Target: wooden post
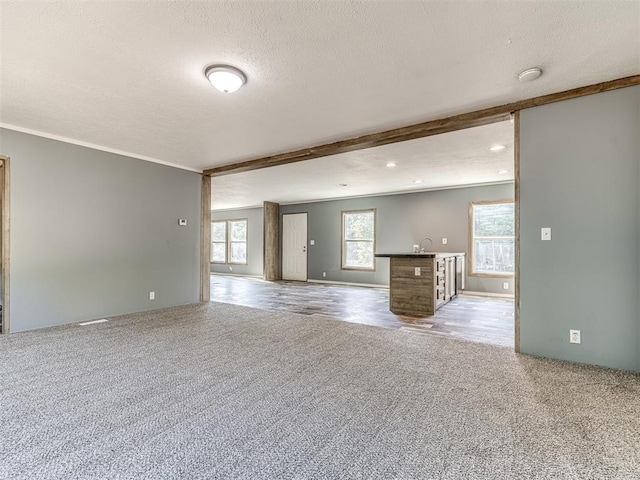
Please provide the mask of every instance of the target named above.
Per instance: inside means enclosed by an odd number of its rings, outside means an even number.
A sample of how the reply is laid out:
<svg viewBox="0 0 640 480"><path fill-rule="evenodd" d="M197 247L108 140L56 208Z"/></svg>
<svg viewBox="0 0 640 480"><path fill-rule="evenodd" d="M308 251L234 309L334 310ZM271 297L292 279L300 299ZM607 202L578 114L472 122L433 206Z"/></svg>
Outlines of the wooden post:
<svg viewBox="0 0 640 480"><path fill-rule="evenodd" d="M279 204L265 201L263 204L263 279L268 281L281 279L280 239Z"/></svg>
<svg viewBox="0 0 640 480"><path fill-rule="evenodd" d="M515 311L514 316L514 349L516 353L520 353L520 111L514 112L514 157L515 219L515 269L514 288L515 298L514 307Z"/></svg>
<svg viewBox="0 0 640 480"><path fill-rule="evenodd" d="M210 267L211 245L211 177L203 174L201 189L201 227L200 250L200 302L210 302Z"/></svg>
<svg viewBox="0 0 640 480"><path fill-rule="evenodd" d="M10 255L9 253L10 239L10 157L0 156L0 213L1 237L0 242L2 269L2 328L1 333L5 334L10 332Z"/></svg>

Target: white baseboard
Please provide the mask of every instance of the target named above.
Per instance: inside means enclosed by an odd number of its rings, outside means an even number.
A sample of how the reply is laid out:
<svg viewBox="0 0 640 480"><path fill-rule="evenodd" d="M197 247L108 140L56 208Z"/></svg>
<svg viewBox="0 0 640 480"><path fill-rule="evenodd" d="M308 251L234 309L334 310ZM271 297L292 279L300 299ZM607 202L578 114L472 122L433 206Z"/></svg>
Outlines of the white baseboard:
<svg viewBox="0 0 640 480"><path fill-rule="evenodd" d="M210 272L210 275L229 276L245 277L262 279L263 277L260 275L244 274L234 273L214 272Z"/></svg>
<svg viewBox="0 0 640 480"><path fill-rule="evenodd" d="M514 294L501 293L485 292L480 292L464 290L457 293L460 295L477 296L486 297L501 298L505 298L514 299Z"/></svg>
<svg viewBox="0 0 640 480"><path fill-rule="evenodd" d="M389 285L375 284L358 283L348 282L334 281L326 280L322 280L308 279L307 282L310 283L331 284L351 286L367 287L372 288L380 288L389 289Z"/></svg>

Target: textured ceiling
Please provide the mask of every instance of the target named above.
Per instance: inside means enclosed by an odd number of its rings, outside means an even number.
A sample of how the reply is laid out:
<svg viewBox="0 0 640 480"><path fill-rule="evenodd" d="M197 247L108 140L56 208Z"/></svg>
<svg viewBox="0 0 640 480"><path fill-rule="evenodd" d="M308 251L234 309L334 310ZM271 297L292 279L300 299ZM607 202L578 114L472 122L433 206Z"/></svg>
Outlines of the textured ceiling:
<svg viewBox="0 0 640 480"><path fill-rule="evenodd" d="M0 122L5 126L33 130L197 169L225 164L399 126L640 73L640 2L636 1L345 1L121 1L4 1L0 2L1 30ZM202 70L211 63L230 63L246 71L249 84L233 95L220 94L207 83ZM519 71L537 64L546 73L535 83L522 84L517 81Z"/></svg>
<svg viewBox="0 0 640 480"><path fill-rule="evenodd" d="M292 203L306 201L389 193L405 193L422 190L491 183L512 182L514 178L513 124L507 121L430 137L325 157L298 163L212 178L212 209L219 210L261 205L264 200L279 203ZM488 148L495 145L505 145L505 150L495 153L490 152ZM385 163L395 161L396 167L388 168Z"/></svg>

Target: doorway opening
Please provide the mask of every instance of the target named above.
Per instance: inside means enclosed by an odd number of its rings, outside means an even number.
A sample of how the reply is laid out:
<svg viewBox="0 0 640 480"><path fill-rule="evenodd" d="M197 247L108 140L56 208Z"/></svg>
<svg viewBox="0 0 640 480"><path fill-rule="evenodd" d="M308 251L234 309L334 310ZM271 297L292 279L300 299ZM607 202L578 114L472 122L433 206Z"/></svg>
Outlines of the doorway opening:
<svg viewBox="0 0 640 480"><path fill-rule="evenodd" d="M363 322L361 314L381 325L517 347L514 295L517 281L515 252L517 236L514 214L517 143L516 119L508 116L497 121L435 135L358 150L354 153L343 152L301 162L213 177L212 219L216 221L240 216L247 217L264 235L251 235L248 243L264 242L252 248L261 253L271 248L279 251L280 276L268 280L296 280L285 284L266 284L262 259L253 255L246 271L213 268L212 299L229 303L236 302L259 308L273 308ZM377 258L371 266L361 251L379 254L409 254L417 248L428 248L425 254L461 257L459 275L436 272L434 292L430 296L437 299L438 315L417 316L390 311L390 261L386 258ZM361 232L345 235L344 212L375 212L376 220L371 235ZM289 225L300 216L305 230L302 240L292 238L293 233L301 234ZM275 230L281 241L267 247L267 225ZM429 276L428 268L418 274L411 267L406 283ZM404 283L400 292L404 302L418 302ZM362 248L354 249L354 259L345 259L345 252L351 244ZM266 204L274 206L274 215L267 215ZM489 207L494 204L501 215L494 215ZM484 207L472 215L474 205Z"/></svg>

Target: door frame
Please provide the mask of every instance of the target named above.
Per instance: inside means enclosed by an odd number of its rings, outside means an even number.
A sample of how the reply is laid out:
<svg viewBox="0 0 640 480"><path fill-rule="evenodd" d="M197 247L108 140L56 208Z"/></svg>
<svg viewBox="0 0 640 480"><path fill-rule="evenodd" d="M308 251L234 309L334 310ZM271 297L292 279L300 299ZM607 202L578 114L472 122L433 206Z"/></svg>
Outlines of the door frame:
<svg viewBox="0 0 640 480"><path fill-rule="evenodd" d="M306 212L294 212L284 213L281 215L282 219L282 235L281 256L281 263L282 279L284 280L284 241L285 234L284 229L284 215L293 215L304 214L306 218L307 236L306 242L307 250L306 262L305 271L305 280L298 280L304 282L308 281L308 257L309 227L309 213L305 211ZM296 279L291 281L297 281Z"/></svg>
<svg viewBox="0 0 640 480"><path fill-rule="evenodd" d="M2 329L0 333L5 334L10 333L10 210L10 158L7 156L0 155L1 172L0 173L1 202L0 217L0 227L2 234L0 245L2 285Z"/></svg>

